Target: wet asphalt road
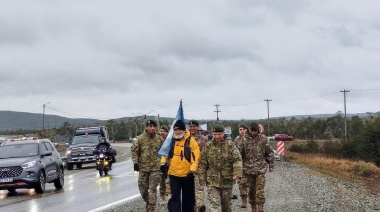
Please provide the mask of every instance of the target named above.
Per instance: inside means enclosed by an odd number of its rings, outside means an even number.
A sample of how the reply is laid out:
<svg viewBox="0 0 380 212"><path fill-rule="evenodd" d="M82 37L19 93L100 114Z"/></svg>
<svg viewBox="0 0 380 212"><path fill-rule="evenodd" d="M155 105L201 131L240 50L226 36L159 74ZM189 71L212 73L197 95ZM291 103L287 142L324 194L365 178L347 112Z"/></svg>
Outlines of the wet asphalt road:
<svg viewBox="0 0 380 212"><path fill-rule="evenodd" d="M10 211L14 212L21 211L27 211L31 212L40 211L96 211L105 206L114 204L119 201L123 201L129 198L132 198L138 194L137 181L138 173L133 172L132 162L129 160L123 162L119 162L114 165L108 176L104 176L100 177L97 170L93 166L89 166L72 173L66 171L65 176L65 184L63 189L57 190L53 184L47 184L45 194L36 194L33 189L18 189L14 194L7 191L0 191L0 211L5 212ZM129 151L130 144L116 144L126 148Z"/></svg>

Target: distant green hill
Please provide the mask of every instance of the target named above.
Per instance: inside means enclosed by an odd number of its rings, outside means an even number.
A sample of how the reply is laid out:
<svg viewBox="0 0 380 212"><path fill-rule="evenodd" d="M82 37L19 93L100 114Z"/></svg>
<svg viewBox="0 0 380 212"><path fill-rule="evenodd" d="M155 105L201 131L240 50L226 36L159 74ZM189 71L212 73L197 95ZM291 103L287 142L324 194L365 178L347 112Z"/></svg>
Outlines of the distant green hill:
<svg viewBox="0 0 380 212"><path fill-rule="evenodd" d="M43 115L40 113L14 112L16 111L0 111L0 131L12 130L25 129L42 129L43 121ZM72 125L76 127L81 126L94 126L105 125L107 121L95 119L71 118L63 117L55 115L51 115L45 114L44 121L44 125L45 129L60 128L64 122L68 122ZM288 116L283 118L290 119L293 117L297 119L301 119L310 117L319 119L328 118L333 116L336 114L317 114L315 115L302 115ZM142 117L122 117L117 119L113 119L116 121L120 121L122 120L126 122L136 119L142 119ZM357 115L362 118L369 115L366 113L359 113L357 114L347 114L347 117L350 117L354 115ZM167 120L170 124L173 118L160 117L160 120ZM154 116L147 116L146 119L154 119ZM269 119L277 119L283 117L272 117ZM213 121L211 120L203 120L203 122L208 121ZM261 119L262 121L266 121L266 119Z"/></svg>
<svg viewBox="0 0 380 212"><path fill-rule="evenodd" d="M25 129L42 129L43 123L43 115L40 113L15 112L13 111L0 111L0 131L12 130ZM106 121L94 119L73 119L59 116L55 115L51 115L45 114L44 119L44 129L60 128L64 122L68 122L74 126L78 126L83 125L83 126L100 125L105 125Z"/></svg>

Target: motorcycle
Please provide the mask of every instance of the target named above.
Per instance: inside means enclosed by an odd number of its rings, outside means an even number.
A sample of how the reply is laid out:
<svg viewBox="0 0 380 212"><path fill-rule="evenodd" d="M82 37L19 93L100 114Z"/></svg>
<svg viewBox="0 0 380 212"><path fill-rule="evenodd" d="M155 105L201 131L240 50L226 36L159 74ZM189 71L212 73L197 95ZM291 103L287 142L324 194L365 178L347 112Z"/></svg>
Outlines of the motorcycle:
<svg viewBox="0 0 380 212"><path fill-rule="evenodd" d="M99 172L99 175L102 176L103 176L103 172L106 175L108 175L108 173L110 170L111 157L106 154L108 153L104 150L94 150L94 154L96 154L96 167Z"/></svg>

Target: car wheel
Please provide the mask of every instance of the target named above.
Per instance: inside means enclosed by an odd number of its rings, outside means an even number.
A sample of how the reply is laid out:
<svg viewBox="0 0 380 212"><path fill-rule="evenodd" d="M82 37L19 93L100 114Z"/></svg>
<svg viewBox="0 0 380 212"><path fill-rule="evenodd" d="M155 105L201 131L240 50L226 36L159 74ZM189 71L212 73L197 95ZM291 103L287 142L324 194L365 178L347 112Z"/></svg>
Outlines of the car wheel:
<svg viewBox="0 0 380 212"><path fill-rule="evenodd" d="M81 169L82 168L82 164L81 163L77 163L79 164L76 164L77 169Z"/></svg>
<svg viewBox="0 0 380 212"><path fill-rule="evenodd" d="M35 192L40 194L43 193L44 193L45 189L46 180L44 172L41 170L38 177L38 181L34 189L35 189Z"/></svg>
<svg viewBox="0 0 380 212"><path fill-rule="evenodd" d="M64 173L63 168L59 167L58 170L58 177L54 182L54 186L58 189L62 188L64 185Z"/></svg>
<svg viewBox="0 0 380 212"><path fill-rule="evenodd" d="M67 166L67 170L73 170L73 164L71 163L67 163L66 166Z"/></svg>

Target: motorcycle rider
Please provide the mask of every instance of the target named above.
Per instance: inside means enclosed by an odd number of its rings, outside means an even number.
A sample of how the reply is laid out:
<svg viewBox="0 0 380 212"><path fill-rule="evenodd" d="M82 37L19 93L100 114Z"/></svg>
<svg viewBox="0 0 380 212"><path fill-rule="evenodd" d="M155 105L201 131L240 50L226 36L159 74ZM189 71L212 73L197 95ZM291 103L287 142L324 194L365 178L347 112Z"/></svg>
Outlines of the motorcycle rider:
<svg viewBox="0 0 380 212"><path fill-rule="evenodd" d="M111 144L107 142L106 142L105 138L102 138L98 144L97 144L96 148L99 152L103 151L107 154L106 155L111 157L111 161L109 161L109 167L111 171L112 169L112 164L116 162L116 157L115 159L116 151L117 150L112 149Z"/></svg>

